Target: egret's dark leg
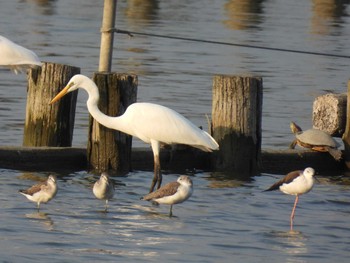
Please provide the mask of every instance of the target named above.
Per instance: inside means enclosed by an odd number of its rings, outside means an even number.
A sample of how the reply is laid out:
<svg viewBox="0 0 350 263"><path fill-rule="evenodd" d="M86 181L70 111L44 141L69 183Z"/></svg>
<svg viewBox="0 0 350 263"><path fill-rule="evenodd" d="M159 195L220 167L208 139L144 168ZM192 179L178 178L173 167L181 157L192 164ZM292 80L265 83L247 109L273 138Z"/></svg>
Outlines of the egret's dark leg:
<svg viewBox="0 0 350 263"><path fill-rule="evenodd" d="M292 232L293 228L293 221L295 213L296 205L297 205L299 196L297 195L296 194L296 198L294 204L294 205L290 218L290 229Z"/></svg>
<svg viewBox="0 0 350 263"><path fill-rule="evenodd" d="M160 143L157 141L151 141L151 145L154 157L154 174L150 190L150 193L153 192L154 188L157 182L157 189L159 189L161 185L162 181L162 178L161 169L159 155L160 147Z"/></svg>
<svg viewBox="0 0 350 263"><path fill-rule="evenodd" d="M157 184L157 188L158 190L161 186L162 182L162 175L160 163L158 163L157 170L158 168L157 178L158 182Z"/></svg>
<svg viewBox="0 0 350 263"><path fill-rule="evenodd" d="M154 174L150 190L150 193L154 191L155 186L157 183L157 189L159 189L161 185L162 181L161 167L160 166L159 156L155 156L154 165Z"/></svg>

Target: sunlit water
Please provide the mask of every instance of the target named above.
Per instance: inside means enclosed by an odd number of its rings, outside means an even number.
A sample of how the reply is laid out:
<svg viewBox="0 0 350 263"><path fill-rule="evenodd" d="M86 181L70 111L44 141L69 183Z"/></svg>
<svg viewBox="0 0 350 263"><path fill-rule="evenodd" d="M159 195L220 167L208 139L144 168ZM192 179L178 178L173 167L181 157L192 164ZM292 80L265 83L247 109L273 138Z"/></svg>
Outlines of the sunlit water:
<svg viewBox="0 0 350 263"><path fill-rule="evenodd" d="M116 196L109 204L109 213L104 213L104 202L93 197L91 186L98 177L85 173L59 175L57 196L47 204L42 204L40 212L36 211L36 205L17 192L18 189L25 188L35 183L40 178L45 178L48 174L0 170L0 233L0 244L2 262L33 262L39 261L62 262L123 261L134 262L138 261L177 262L183 259L187 262L330 262L341 261L348 257L350 227L348 221L350 214L350 185L338 180L334 181L321 176L318 183L310 193L301 197L296 212L294 231L289 232L289 217L295 197L285 195L279 192L261 192L279 177L270 175L255 177L250 181L246 182L220 177L215 180L210 173L199 173L192 176L195 189L193 196L185 203L173 206L174 217L168 218L169 207L164 205L158 207L139 199L147 192L152 172L134 172L125 177L114 178L116 185ZM178 175L165 175L165 182L176 180Z"/></svg>
<svg viewBox="0 0 350 263"><path fill-rule="evenodd" d="M56 198L37 212L34 205L16 192L21 188L28 187L48 174L38 173L30 174L8 170L0 170L0 253L2 262L88 262L105 261L222 262L342 262L349 257L349 181L339 175L321 179L310 193L300 198L295 221L295 232L289 233L289 217L294 199L279 192L265 193L261 191L283 175L266 175L255 177L249 182L242 182L206 173L198 173L193 176L195 190L191 200L174 208L175 218L168 218L168 206L155 207L138 199L147 192L152 174L148 172L137 171L115 179L117 184L117 196L111 203L109 214L102 213L104 203L94 199L90 187L97 178L84 172L59 175L59 191ZM292 138L288 123L292 120L306 128L311 126L312 103L315 97L328 91L345 92L349 75L349 59L298 54L141 36L115 35L113 71L135 73L139 76L138 100L160 103L181 112L199 126L207 127L205 114L211 114L211 99L212 77L216 74L250 74L262 76L264 89L263 108L263 147L287 148ZM337 54L349 56L350 19L347 1L214 1L145 1L118 1L117 27L128 30L234 43ZM35 51L42 60L81 67L82 73L91 76L98 67L101 19L103 1L83 0L55 1L35 0L27 1L1 1L0 16L0 34ZM0 145L22 145L26 102L26 76L14 74L5 69L0 69ZM73 146L86 146L87 126L86 93L79 92ZM166 175L165 181L176 180L177 174ZM139 141L133 140L136 147L142 145Z"/></svg>

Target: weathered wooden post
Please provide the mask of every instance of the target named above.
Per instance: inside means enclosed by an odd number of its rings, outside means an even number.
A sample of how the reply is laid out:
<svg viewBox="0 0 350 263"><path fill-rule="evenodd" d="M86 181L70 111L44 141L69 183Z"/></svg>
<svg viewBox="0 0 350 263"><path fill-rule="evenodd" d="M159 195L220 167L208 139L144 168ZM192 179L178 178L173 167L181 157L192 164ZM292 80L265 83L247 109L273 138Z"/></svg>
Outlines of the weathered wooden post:
<svg viewBox="0 0 350 263"><path fill-rule="evenodd" d="M30 69L28 76L28 85L26 113L24 132L23 146L71 146L73 133L77 92L67 95L67 97L54 106L48 105L51 100L67 83L73 75L80 73L80 68L73 67L65 65L50 63L44 63L41 68Z"/></svg>
<svg viewBox="0 0 350 263"><path fill-rule="evenodd" d="M313 128L321 130L326 132L332 136L338 137L342 137L345 130L346 122L347 100L347 93L339 94L335 94L329 93L317 97L313 103Z"/></svg>
<svg viewBox="0 0 350 263"><path fill-rule="evenodd" d="M98 87L100 95L99 105L98 106L103 113L110 116L118 116L123 114L128 106L136 101L137 91L137 77L132 75L110 73L112 61L113 46L115 19L117 0L105 0L104 3L103 17L101 31L101 38L99 72L94 74L93 80ZM101 172L109 170L120 173L124 173L130 171L131 165L131 146L132 140L131 136L121 133L121 132L109 129L100 125L90 116L87 156L89 167L96 172Z"/></svg>
<svg viewBox="0 0 350 263"><path fill-rule="evenodd" d="M131 149L132 137L121 132L109 129L99 124L90 116L88 145L87 154L88 161L90 168L96 172L101 172L111 170L120 173L125 173L130 171L131 161ZM102 112L109 116L118 116L123 114L128 106L136 101L137 91L137 83L138 79L135 75L131 75L114 73L95 73L93 79L99 88L100 98L99 107Z"/></svg>
<svg viewBox="0 0 350 263"><path fill-rule="evenodd" d="M343 157L345 164L348 169L350 169L350 79L348 82L347 99L347 103L346 126L345 131L342 138L344 145L344 152Z"/></svg>
<svg viewBox="0 0 350 263"><path fill-rule="evenodd" d="M216 156L215 164L216 169L225 171L241 177L248 177L257 174L260 166L261 152L261 131L262 109L262 99L263 91L262 78L258 77L247 77L218 75L220 76L214 76L213 83L212 129L213 136L220 145L220 149Z"/></svg>

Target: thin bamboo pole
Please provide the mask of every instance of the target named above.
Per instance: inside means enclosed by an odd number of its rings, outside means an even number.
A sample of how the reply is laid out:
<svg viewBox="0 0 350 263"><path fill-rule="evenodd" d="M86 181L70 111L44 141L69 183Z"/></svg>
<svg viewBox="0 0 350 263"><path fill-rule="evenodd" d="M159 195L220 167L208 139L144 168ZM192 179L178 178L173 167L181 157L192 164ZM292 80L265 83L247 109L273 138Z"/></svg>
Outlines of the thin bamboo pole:
<svg viewBox="0 0 350 263"><path fill-rule="evenodd" d="M101 35L100 56L99 65L99 72L110 72L111 70L112 60L113 46L114 34L113 30L115 26L115 20L116 12L117 0L105 0L104 3L103 18L102 22Z"/></svg>

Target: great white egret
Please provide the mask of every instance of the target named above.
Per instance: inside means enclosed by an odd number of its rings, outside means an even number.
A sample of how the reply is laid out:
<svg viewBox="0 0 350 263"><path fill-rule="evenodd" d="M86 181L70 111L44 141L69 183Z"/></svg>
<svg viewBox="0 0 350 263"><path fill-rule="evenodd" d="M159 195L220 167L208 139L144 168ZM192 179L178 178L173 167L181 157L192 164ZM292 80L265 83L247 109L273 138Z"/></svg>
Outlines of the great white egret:
<svg viewBox="0 0 350 263"><path fill-rule="evenodd" d="M99 95L98 89L95 83L88 77L79 74L72 77L67 85L59 94L55 96L50 103L54 103L68 93L80 88L86 90L88 94L87 107L89 112L96 121L108 128L118 130L127 134L134 136L151 145L154 157L154 175L151 186L150 193L154 190L155 184L158 183L157 188L161 187L162 177L159 157L160 147L161 143L166 144L183 144L192 146L208 152L219 149L218 143L206 132L200 129L182 115L171 109L157 104L149 103L133 103L127 108L124 114L118 117L114 117L108 116L101 112L98 107Z"/></svg>
<svg viewBox="0 0 350 263"><path fill-rule="evenodd" d="M169 216L172 217L172 208L174 204L178 204L183 202L187 200L191 196L193 192L193 185L192 181L189 176L182 175L178 178L176 182L171 182L153 192L148 194L141 198L141 200L151 201L156 204L166 204L170 205L170 209Z"/></svg>
<svg viewBox="0 0 350 263"><path fill-rule="evenodd" d="M37 208L39 211L40 207L41 202L42 203L46 203L52 199L53 198L54 198L57 192L57 185L56 178L54 175L50 175L47 180L46 182L41 182L43 183L36 184L29 188L25 190L19 190L19 192L23 195L29 200L37 203Z"/></svg>
<svg viewBox="0 0 350 263"><path fill-rule="evenodd" d="M14 71L17 74L21 72L25 69L29 67L36 66L41 66L42 64L37 55L32 51L21 46L16 44L10 40L0 35L0 66L8 67Z"/></svg>
<svg viewBox="0 0 350 263"><path fill-rule="evenodd" d="M101 175L99 180L95 182L94 186L93 187L93 193L97 199L105 200L105 212L107 212L108 206L108 201L113 198L115 190L113 181L109 178L109 175L105 172L104 171Z"/></svg>
<svg viewBox="0 0 350 263"><path fill-rule="evenodd" d="M298 202L299 196L300 195L307 193L311 190L314 184L314 179L315 171L312 167L308 167L303 171L295 171L288 173L288 174L265 191L281 190L283 193L296 196L294 204L290 218L290 226L291 232L293 229L293 222L296 206Z"/></svg>

